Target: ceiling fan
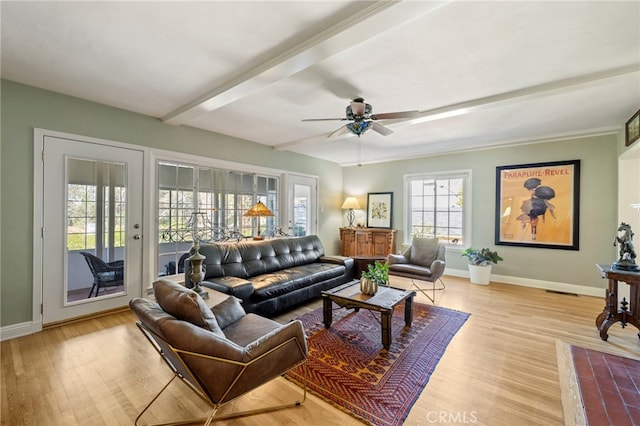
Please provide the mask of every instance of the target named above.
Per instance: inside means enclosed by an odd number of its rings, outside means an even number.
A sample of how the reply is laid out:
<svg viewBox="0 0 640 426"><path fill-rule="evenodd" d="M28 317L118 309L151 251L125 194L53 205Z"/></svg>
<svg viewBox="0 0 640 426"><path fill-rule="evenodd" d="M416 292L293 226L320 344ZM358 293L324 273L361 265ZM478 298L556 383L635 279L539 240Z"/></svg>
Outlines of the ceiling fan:
<svg viewBox="0 0 640 426"><path fill-rule="evenodd" d="M407 118L413 118L418 116L419 110L373 114L371 104L365 103L363 98L358 97L352 100L346 108L346 116L343 118L332 118L304 119L301 121L352 121L328 135L328 137L335 137L350 132L358 136L371 129L384 136L391 134L392 130L376 122L377 120Z"/></svg>

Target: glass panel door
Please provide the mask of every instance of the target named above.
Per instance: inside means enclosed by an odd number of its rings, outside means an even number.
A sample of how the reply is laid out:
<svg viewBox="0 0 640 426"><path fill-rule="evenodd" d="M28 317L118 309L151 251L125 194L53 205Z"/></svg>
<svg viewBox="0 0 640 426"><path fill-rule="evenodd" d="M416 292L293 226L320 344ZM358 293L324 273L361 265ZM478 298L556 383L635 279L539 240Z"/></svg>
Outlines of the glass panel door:
<svg viewBox="0 0 640 426"><path fill-rule="evenodd" d="M143 151L78 140L45 136L43 146L44 153L43 182L42 307L43 325L125 306L132 297L140 297L142 290L142 189Z"/></svg>
<svg viewBox="0 0 640 426"><path fill-rule="evenodd" d="M310 177L292 175L288 177L289 187L289 195L288 232L290 235L297 236L311 235L316 233L317 216L316 212L317 198L316 192L317 184L317 179Z"/></svg>

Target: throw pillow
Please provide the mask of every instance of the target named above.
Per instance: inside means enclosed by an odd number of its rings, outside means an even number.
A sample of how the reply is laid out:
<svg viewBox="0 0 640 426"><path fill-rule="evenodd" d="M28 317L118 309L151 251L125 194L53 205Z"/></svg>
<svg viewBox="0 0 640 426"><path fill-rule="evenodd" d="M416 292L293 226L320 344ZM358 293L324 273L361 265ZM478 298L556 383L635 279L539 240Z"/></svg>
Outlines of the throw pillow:
<svg viewBox="0 0 640 426"><path fill-rule="evenodd" d="M153 283L154 294L157 302L163 310L178 319L186 321L208 330L221 337L225 337L213 313L208 307L202 298L194 291L174 282L167 280L159 280Z"/></svg>

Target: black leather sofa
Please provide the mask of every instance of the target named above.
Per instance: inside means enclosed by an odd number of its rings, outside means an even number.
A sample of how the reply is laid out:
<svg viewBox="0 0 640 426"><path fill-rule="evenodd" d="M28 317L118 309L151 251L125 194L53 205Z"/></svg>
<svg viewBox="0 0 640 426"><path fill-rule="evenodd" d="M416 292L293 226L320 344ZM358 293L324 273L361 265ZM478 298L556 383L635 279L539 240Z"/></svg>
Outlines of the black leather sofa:
<svg viewBox="0 0 640 426"><path fill-rule="evenodd" d="M239 298L245 311L266 316L270 316L291 307L319 296L321 292L347 282L354 278L354 264L352 258L340 256L325 256L323 246L317 235L299 237L268 239L269 240L226 243L201 244L200 253L206 257L204 262L206 266L205 277L201 285ZM187 258L185 262L185 282L187 287L193 287L190 279L191 265Z"/></svg>

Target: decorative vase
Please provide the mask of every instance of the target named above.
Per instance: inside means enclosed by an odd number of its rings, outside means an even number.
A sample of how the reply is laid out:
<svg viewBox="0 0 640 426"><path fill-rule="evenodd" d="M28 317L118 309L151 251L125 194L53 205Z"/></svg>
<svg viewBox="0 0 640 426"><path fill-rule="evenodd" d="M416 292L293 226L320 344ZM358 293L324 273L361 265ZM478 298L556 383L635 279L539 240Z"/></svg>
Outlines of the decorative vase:
<svg viewBox="0 0 640 426"><path fill-rule="evenodd" d="M193 248L194 254L187 259L190 261L191 269L189 276L191 283L193 284L192 289L196 292L203 298L208 298L208 292L201 288L200 284L204 280L206 271L206 266L203 261L207 258L199 252L200 247L198 239L196 240Z"/></svg>
<svg viewBox="0 0 640 426"><path fill-rule="evenodd" d="M470 281L475 284L488 285L490 281L490 277L492 268L492 265L476 265L468 264L469 270Z"/></svg>
<svg viewBox="0 0 640 426"><path fill-rule="evenodd" d="M360 282L360 286L361 292L362 293L366 295L373 295L377 292L378 288L378 287L377 283L373 281L366 278L361 278Z"/></svg>

